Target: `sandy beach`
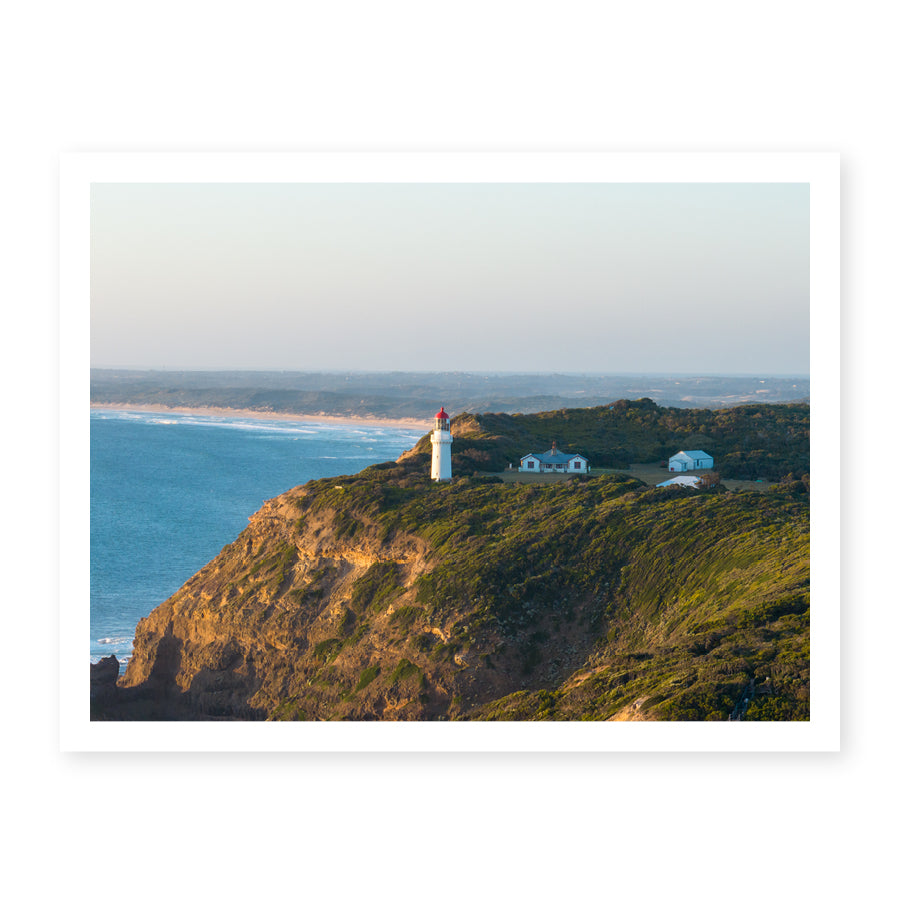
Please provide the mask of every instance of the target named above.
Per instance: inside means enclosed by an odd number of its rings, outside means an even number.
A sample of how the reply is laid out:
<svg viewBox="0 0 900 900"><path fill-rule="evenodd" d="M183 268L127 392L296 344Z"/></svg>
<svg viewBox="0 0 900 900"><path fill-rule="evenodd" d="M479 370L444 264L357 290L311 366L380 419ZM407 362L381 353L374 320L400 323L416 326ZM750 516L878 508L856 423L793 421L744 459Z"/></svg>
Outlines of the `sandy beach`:
<svg viewBox="0 0 900 900"><path fill-rule="evenodd" d="M209 416L232 417L328 424L359 425L411 429L420 428L427 432L432 426L432 421L412 418L345 417L325 415L297 414L282 412L216 407L177 407L153 404L97 403L91 402L91 409L106 409L112 411L125 411L186 414L200 416Z"/></svg>

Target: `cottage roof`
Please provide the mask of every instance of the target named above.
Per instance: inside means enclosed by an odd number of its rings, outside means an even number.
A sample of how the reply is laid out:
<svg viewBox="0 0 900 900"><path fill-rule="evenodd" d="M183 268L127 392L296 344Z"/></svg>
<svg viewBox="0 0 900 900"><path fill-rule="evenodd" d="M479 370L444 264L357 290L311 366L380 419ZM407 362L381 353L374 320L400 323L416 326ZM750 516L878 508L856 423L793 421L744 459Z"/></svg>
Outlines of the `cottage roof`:
<svg viewBox="0 0 900 900"><path fill-rule="evenodd" d="M543 463L554 464L566 464L571 460L577 458L585 460L587 458L580 454L568 454L559 452L554 446L552 449L543 453L530 453L520 459L522 460L533 457Z"/></svg>
<svg viewBox="0 0 900 900"><path fill-rule="evenodd" d="M710 455L705 452L700 450L682 451L674 455L682 455L687 456L693 459L713 459Z"/></svg>

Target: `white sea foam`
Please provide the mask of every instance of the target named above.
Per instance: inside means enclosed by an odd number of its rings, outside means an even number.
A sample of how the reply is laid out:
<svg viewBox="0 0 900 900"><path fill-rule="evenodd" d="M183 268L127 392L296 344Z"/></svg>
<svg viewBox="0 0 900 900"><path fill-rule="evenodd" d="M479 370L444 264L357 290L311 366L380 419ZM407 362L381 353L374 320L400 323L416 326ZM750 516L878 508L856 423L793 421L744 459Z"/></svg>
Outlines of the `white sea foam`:
<svg viewBox="0 0 900 900"><path fill-rule="evenodd" d="M227 428L251 431L259 433L313 435L326 435L339 439L363 436L380 438L395 437L418 439L421 435L420 430L393 428L389 429L379 425L363 426L338 423L283 420L264 420L236 417L206 415L200 416L188 413L165 413L134 410L107 410L91 409L91 416L103 420L117 419L153 425L178 426L195 426L211 428Z"/></svg>
<svg viewBox="0 0 900 900"><path fill-rule="evenodd" d="M222 418L210 416L206 417L196 417L186 416L177 420L171 420L163 419L151 420L153 424L167 424L247 431L262 434L288 435L290 434L315 435L320 433L319 427L304 425L299 425L288 422L261 422L257 420Z"/></svg>
<svg viewBox="0 0 900 900"><path fill-rule="evenodd" d="M112 648L126 648L129 652L132 648L132 636L118 636L116 637L103 637L95 639L95 644L102 645Z"/></svg>

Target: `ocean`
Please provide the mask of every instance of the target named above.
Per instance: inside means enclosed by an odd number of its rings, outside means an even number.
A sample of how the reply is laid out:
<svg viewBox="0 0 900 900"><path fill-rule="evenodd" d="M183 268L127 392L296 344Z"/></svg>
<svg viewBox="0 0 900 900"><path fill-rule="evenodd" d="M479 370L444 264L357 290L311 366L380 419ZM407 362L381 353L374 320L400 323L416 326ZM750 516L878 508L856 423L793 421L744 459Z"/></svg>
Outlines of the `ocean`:
<svg viewBox="0 0 900 900"><path fill-rule="evenodd" d="M135 625L237 537L265 501L309 480L352 473L376 463L395 459L422 437L423 429L184 414L92 409L90 435L90 662L114 654L124 664L131 655Z"/></svg>

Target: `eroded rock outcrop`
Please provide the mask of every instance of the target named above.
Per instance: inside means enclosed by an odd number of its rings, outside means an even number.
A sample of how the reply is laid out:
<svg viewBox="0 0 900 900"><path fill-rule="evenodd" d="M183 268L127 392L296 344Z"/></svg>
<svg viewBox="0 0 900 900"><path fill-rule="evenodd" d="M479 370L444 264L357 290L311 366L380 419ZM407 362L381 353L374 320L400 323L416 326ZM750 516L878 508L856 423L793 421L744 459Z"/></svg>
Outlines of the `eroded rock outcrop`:
<svg viewBox="0 0 900 900"><path fill-rule="evenodd" d="M117 701L117 681L119 676L120 664L117 658L113 655L102 659L90 666L90 699L92 708L100 708L112 706Z"/></svg>

